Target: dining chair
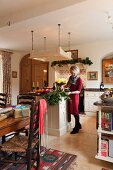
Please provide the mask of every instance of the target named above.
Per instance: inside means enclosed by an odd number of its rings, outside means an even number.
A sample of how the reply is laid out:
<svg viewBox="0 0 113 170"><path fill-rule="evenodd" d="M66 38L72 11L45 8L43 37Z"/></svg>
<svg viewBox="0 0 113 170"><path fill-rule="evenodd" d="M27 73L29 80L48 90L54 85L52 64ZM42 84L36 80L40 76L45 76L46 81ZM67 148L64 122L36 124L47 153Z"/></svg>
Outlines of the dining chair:
<svg viewBox="0 0 113 170"><path fill-rule="evenodd" d="M26 94L19 94L17 97L17 105L20 105L18 104L23 105L28 105L31 109L32 100L36 100L35 97L37 96ZM29 130L29 126L27 126L22 129L20 129L20 132L27 134L25 135L28 136Z"/></svg>
<svg viewBox="0 0 113 170"><path fill-rule="evenodd" d="M6 108L7 104L7 97L8 97L7 93L0 93L0 108ZM5 140L5 136L3 136L2 139L2 144Z"/></svg>
<svg viewBox="0 0 113 170"><path fill-rule="evenodd" d="M32 102L32 100L35 100L35 96L33 95L25 94L21 94L17 96L17 104L27 105L31 106Z"/></svg>
<svg viewBox="0 0 113 170"><path fill-rule="evenodd" d="M7 97L8 97L7 93L0 93L0 108L5 108L7 105Z"/></svg>
<svg viewBox="0 0 113 170"><path fill-rule="evenodd" d="M4 164L5 163L12 163L16 166L18 164L26 164L27 166L27 170L31 170L31 168L34 164L35 162L36 169L38 169L40 161L40 156L39 149L40 145L39 134L39 102L32 101L31 110L30 119L30 123L29 136L25 136L20 134L16 135L1 145L0 151L3 156L1 156L1 158L0 163ZM13 155L14 153L14 157Z"/></svg>

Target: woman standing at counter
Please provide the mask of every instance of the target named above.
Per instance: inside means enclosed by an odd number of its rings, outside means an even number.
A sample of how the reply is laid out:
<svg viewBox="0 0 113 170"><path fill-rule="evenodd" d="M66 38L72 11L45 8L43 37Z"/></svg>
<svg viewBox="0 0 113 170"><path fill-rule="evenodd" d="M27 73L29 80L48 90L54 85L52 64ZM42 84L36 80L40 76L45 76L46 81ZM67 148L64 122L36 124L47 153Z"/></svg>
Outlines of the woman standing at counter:
<svg viewBox="0 0 113 170"><path fill-rule="evenodd" d="M81 125L79 119L79 113L78 109L79 103L79 93L81 92L82 86L82 80L79 76L80 71L79 67L75 65L76 66L71 66L70 70L71 76L70 76L67 84L70 90L70 92L68 94L70 95L70 99L68 107L69 107L69 114L72 114L74 116L75 120L75 127L74 127L72 132L71 133L71 134L75 134L79 132L79 129L81 129Z"/></svg>

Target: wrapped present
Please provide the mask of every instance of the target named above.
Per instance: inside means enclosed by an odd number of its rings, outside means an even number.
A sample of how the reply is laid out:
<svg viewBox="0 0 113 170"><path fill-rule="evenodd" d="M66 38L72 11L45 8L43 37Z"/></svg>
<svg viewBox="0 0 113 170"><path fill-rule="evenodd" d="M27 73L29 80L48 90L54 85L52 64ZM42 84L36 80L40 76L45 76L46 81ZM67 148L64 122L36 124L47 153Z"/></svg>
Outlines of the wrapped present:
<svg viewBox="0 0 113 170"><path fill-rule="evenodd" d="M30 107L29 106L17 105L14 110L14 118L25 117L29 117L30 115Z"/></svg>

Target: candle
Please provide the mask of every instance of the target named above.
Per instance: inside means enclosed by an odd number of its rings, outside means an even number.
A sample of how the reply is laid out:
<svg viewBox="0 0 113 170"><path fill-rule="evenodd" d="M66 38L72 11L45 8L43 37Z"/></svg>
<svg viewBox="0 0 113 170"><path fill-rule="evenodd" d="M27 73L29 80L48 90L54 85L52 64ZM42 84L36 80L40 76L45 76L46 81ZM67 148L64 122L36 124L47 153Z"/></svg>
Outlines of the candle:
<svg viewBox="0 0 113 170"><path fill-rule="evenodd" d="M39 82L37 82L37 87L39 87Z"/></svg>
<svg viewBox="0 0 113 170"><path fill-rule="evenodd" d="M37 82L37 86L36 89L39 90L39 82Z"/></svg>
<svg viewBox="0 0 113 170"><path fill-rule="evenodd" d="M35 84L34 81L32 87L35 87Z"/></svg>

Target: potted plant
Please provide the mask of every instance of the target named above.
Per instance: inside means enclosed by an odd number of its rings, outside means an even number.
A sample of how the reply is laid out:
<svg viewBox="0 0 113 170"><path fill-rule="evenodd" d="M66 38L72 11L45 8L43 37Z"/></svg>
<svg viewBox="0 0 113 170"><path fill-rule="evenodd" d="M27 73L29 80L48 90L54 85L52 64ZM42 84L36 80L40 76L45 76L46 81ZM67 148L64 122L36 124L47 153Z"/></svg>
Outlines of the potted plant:
<svg viewBox="0 0 113 170"><path fill-rule="evenodd" d="M69 97L65 91L60 90L56 90L51 92L50 92L46 94L42 94L42 96L45 100L46 98L47 103L50 105L54 105L59 104L60 101L62 101L62 97L65 99L63 100L68 100L69 98Z"/></svg>

